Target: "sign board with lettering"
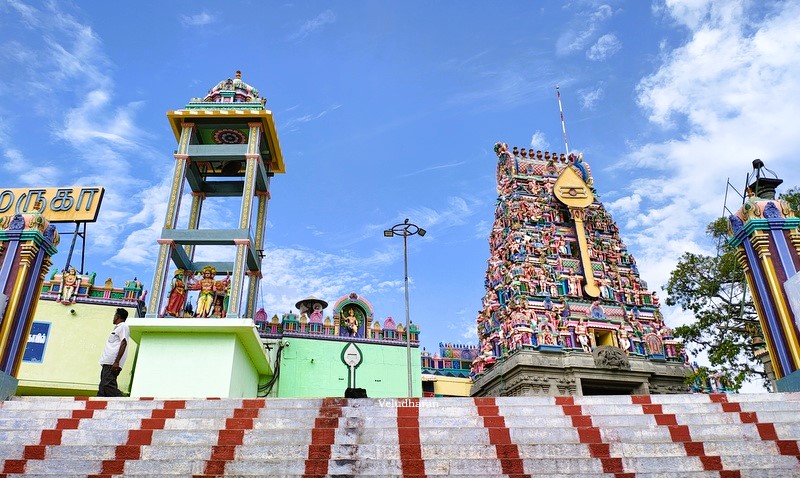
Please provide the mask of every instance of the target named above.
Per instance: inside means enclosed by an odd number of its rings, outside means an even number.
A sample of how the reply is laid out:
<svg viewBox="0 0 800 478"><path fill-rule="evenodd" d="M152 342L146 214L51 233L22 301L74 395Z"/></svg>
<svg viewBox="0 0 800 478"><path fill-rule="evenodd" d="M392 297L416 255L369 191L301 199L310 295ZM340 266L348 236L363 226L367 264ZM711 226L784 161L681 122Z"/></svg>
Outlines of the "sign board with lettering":
<svg viewBox="0 0 800 478"><path fill-rule="evenodd" d="M104 193L104 187L68 187L64 188L28 188L4 189L0 190L0 215L41 213L49 222L95 222L97 217Z"/></svg>
<svg viewBox="0 0 800 478"><path fill-rule="evenodd" d="M33 322L31 328L23 357L23 362L41 363L43 360L45 350L49 334L51 323L43 322Z"/></svg>

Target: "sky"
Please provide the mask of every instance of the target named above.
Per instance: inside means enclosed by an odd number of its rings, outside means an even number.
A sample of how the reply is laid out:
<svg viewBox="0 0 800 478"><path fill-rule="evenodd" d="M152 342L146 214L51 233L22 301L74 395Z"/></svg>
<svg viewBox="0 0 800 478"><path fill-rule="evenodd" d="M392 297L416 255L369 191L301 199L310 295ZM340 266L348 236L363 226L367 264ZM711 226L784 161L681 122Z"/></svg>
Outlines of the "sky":
<svg viewBox="0 0 800 478"><path fill-rule="evenodd" d="M352 291L372 302L376 319L405 320L402 238L384 238L382 231L407 218L428 232L408 239L410 319L420 326L422 346L437 351L439 342L477 343L475 320L483 298L489 234L497 201L494 143L559 152L566 151L555 87L560 86L569 148L590 165L599 197L618 223L622 239L636 259L642 277L661 297L670 273L684 252L713 254L715 245L705 234L706 224L723 214L726 194L732 210L742 201L726 188L728 180L741 192L756 157L785 181L779 192L800 184L798 116L800 101L800 1L657 0L653 1L484 2L366 1L329 2L205 1L141 2L0 0L0 188L103 186L106 192L97 223L87 225L85 269L119 285L135 276L150 287L174 162L175 139L165 116L241 69L243 80L258 89L275 118L287 173L273 177L259 305L271 316L294 310L296 301L312 295L331 303ZM238 204L207 203L203 210L203 224L224 229L238 218ZM664 308L667 325L677 326L691 318L679 310ZM71 237L64 233L53 267L64 267ZM215 250L203 250L196 259L217 259ZM70 233L74 226L61 223L59 232Z"/></svg>

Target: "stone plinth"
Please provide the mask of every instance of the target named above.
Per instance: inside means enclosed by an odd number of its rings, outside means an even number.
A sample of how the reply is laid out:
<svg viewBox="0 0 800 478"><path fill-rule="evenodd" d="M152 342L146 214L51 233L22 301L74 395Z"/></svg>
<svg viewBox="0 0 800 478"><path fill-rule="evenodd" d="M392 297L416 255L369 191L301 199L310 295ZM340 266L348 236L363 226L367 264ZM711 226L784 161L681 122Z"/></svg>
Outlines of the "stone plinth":
<svg viewBox="0 0 800 478"><path fill-rule="evenodd" d="M684 382L689 370L678 362L655 362L639 357L621 355L625 360L616 361L584 352L544 353L524 348L500 361L474 379L471 394L475 396L593 395L600 394L644 394L685 393L688 388Z"/></svg>
<svg viewBox="0 0 800 478"><path fill-rule="evenodd" d="M272 369L252 319L212 319L198 318L178 319L150 318L132 318L127 321L130 327L132 339L139 344L131 390L132 397L191 398L215 397L226 398L242 397L253 398L257 396L259 384L264 384L272 375Z"/></svg>

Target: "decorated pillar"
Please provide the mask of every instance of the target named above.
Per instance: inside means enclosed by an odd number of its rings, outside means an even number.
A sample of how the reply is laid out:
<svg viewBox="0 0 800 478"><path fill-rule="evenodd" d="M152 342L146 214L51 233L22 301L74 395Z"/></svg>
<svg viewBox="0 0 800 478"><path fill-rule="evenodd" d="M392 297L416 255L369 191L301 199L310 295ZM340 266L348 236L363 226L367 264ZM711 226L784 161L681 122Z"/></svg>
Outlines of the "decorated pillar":
<svg viewBox="0 0 800 478"><path fill-rule="evenodd" d="M59 236L54 226L40 214L16 214L0 217L0 287L0 291L5 298L5 309L0 308L2 315L0 325L0 372L13 376L17 374L33 319L43 281L52 263L50 259L57 251Z"/></svg>
<svg viewBox="0 0 800 478"><path fill-rule="evenodd" d="M779 390L800 390L800 346L797 320L800 316L800 310L789 304L800 299L800 220L795 216L788 203L775 197L775 188L783 181L777 178L764 176L764 163L756 159L753 163L754 171L748 179L747 199L739 210L728 217L731 234L729 243L737 248L737 258L744 269L747 281L759 318Z"/></svg>

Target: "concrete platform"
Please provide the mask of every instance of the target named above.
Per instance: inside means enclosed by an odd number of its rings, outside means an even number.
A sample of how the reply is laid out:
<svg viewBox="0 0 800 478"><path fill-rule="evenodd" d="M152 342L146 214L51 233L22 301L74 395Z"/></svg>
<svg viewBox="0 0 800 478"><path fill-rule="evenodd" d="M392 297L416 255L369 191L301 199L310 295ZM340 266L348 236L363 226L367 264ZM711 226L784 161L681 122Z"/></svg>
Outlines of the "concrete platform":
<svg viewBox="0 0 800 478"><path fill-rule="evenodd" d="M136 366L131 388L131 397L184 398L218 397L223 398L246 397L253 398L257 396L259 384L266 383L272 375L272 368L252 319L176 318L130 318L127 322L131 331L131 338L139 344L136 360Z"/></svg>

